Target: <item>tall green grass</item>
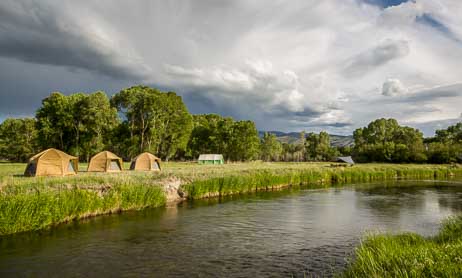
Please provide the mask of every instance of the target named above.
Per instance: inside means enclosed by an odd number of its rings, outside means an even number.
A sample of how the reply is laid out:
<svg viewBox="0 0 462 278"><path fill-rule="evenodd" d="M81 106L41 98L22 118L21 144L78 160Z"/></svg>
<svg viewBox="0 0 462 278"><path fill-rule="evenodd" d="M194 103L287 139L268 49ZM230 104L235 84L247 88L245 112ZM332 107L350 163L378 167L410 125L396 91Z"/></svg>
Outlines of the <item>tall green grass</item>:
<svg viewBox="0 0 462 278"><path fill-rule="evenodd" d="M117 186L107 190L107 192L100 191L79 189L75 187L71 189L66 188L53 191L40 191L38 190L34 193L22 193L14 195L0 194L0 235L8 234L31 230L38 230L46 227L52 225L75 219L79 219L91 216L121 211L131 209L138 209L150 206L156 207L165 204L165 195L160 187L136 185L127 185L123 186Z"/></svg>
<svg viewBox="0 0 462 278"><path fill-rule="evenodd" d="M419 235L411 233L407 233L398 235L369 235L356 251L355 258L346 271L341 275L344 277L461 277L462 273L462 215L448 220L443 224L439 234L431 238L425 238Z"/></svg>
<svg viewBox="0 0 462 278"><path fill-rule="evenodd" d="M348 183L379 181L398 179L447 179L456 176L462 176L462 168L457 168L445 166L427 165L396 165L377 164L373 165L359 165L352 167L308 167L304 168L292 167L288 167L284 169L255 169L249 168L248 170L215 177L202 178L195 180L184 186L184 190L188 193L188 197L192 199L207 197L230 195L262 190L271 190L287 186L326 186Z"/></svg>
<svg viewBox="0 0 462 278"><path fill-rule="evenodd" d="M13 182L3 187L0 191L0 235L4 235L26 231L42 229L46 227L73 220L97 215L117 212L125 210L140 209L147 207L157 207L165 204L166 198L162 187L158 185L156 180L147 175L86 175L78 177L58 178L35 178L13 179Z"/></svg>

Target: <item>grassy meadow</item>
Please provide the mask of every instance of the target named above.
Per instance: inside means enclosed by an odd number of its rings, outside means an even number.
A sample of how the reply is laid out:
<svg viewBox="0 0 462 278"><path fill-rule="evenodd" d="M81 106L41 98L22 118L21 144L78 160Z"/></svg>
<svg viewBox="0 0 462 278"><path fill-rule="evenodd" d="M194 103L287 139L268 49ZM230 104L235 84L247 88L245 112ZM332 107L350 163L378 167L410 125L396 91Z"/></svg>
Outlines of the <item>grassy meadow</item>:
<svg viewBox="0 0 462 278"><path fill-rule="evenodd" d="M305 186L326 187L336 184L397 179L445 179L455 176L462 176L462 167L451 165L433 165L361 164L350 167L331 167L331 163L268 163L262 162L234 163L222 165L199 165L195 163L170 162L162 164L163 171L159 173L149 173L125 171L121 173L85 173L86 164L78 165L81 171L78 175L66 177L22 177L26 164L16 164L0 163L0 235L9 234L31 230L37 230L64 222L96 215L117 212L125 210L164 206L167 200L163 187L172 178L181 180L182 189L190 199L238 194L260 190L271 190L286 186ZM125 169L129 166L127 162Z"/></svg>

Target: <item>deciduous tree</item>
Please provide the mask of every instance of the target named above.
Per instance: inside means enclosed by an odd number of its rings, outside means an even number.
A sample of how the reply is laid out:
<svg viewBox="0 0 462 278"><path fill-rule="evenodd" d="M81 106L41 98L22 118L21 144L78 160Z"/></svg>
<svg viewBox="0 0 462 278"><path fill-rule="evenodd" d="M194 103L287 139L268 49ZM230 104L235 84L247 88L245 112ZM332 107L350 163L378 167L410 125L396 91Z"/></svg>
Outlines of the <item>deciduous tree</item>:
<svg viewBox="0 0 462 278"><path fill-rule="evenodd" d="M367 162L375 161L378 162L422 162L426 160L425 149L423 143L423 134L418 130L410 127L400 126L395 119L379 119L372 122L366 127L355 130L354 135L355 144L354 151L355 158L360 161Z"/></svg>
<svg viewBox="0 0 462 278"><path fill-rule="evenodd" d="M173 92L164 93L156 89L145 86L135 86L124 90L113 96L111 102L114 107L125 116L125 126L129 132L130 139L128 144L138 144L138 149L129 149L128 157L132 157L143 151L149 151L158 155L167 160L181 150L185 149L192 127L192 120L190 115L180 96Z"/></svg>
<svg viewBox="0 0 462 278"><path fill-rule="evenodd" d="M273 134L265 132L261 141L260 150L260 156L262 160L267 161L279 161L281 158L283 150L282 145L277 139L277 137Z"/></svg>
<svg viewBox="0 0 462 278"><path fill-rule="evenodd" d="M16 162L17 161L25 162L29 158L36 153L38 149L37 144L37 136L36 123L35 119L29 118L17 119L9 118L0 124L0 159L4 159Z"/></svg>

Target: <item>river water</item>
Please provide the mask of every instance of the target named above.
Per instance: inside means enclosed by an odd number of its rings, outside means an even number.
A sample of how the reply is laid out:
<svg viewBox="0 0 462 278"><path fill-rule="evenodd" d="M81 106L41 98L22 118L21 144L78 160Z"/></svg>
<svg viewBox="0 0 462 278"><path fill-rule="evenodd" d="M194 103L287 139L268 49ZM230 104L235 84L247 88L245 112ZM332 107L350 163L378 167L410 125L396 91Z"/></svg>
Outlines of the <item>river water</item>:
<svg viewBox="0 0 462 278"><path fill-rule="evenodd" d="M360 185L326 189L307 189L257 193L245 196L189 202L177 206L104 216L64 225L42 232L27 233L0 238L0 277L277 277L330 276L334 273L342 270L364 233L379 231L397 232L410 231L430 236L437 232L441 220L462 211L462 184L453 182L398 181L400 187L388 187L384 184Z"/></svg>

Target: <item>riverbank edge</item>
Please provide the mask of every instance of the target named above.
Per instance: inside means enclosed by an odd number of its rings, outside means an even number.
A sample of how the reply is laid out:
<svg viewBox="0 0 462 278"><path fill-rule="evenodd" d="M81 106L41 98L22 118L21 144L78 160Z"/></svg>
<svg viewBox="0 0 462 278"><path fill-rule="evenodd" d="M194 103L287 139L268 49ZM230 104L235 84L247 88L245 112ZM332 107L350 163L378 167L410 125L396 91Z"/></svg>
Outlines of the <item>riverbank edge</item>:
<svg viewBox="0 0 462 278"><path fill-rule="evenodd" d="M161 207L167 204L167 193L163 186L132 185L117 185L107 189L102 188L97 190L94 189L82 188L78 186L66 189L59 188L55 191L37 191L33 193L23 193L11 196L0 196L0 239L5 236L34 231L49 229L62 224L86 219L102 215L121 213L125 211L138 210L153 207Z"/></svg>
<svg viewBox="0 0 462 278"><path fill-rule="evenodd" d="M172 182L155 186L149 185L119 185L111 187L105 191L86 190L84 186L77 186L70 189L22 194L15 196L2 197L0 205L0 236L50 228L67 222L76 221L96 216L132 210L139 210L174 204L187 200L209 198L265 191L279 190L289 187L301 186L318 188L351 183L360 183L404 179L435 180L439 179L445 180L458 176L462 176L462 168L436 165L428 165L408 167L401 165L384 165L373 168L359 167L329 167L313 169L288 169L284 171L264 170L259 169L230 174L226 176L183 182L178 178L171 177Z"/></svg>
<svg viewBox="0 0 462 278"><path fill-rule="evenodd" d="M443 221L437 235L430 237L424 237L415 233L408 233L392 234L388 233L380 234L368 234L361 243L355 250L353 257L350 258L346 269L343 273L339 273L337 277L343 277L347 278L354 277L420 277L459 277L462 273L462 215L458 215L449 218Z"/></svg>
<svg viewBox="0 0 462 278"><path fill-rule="evenodd" d="M182 193L186 199L196 199L213 198L225 196L251 193L261 191L266 191L279 190L292 187L310 187L319 188L354 183L366 183L371 182L414 179L419 180L449 180L456 177L462 177L462 168L458 167L439 166L420 168L406 168L398 166L393 167L388 166L384 167L369 168L351 167L346 167L287 171L281 174L263 170L259 171L242 173L238 175L232 175L194 181L181 186Z"/></svg>

